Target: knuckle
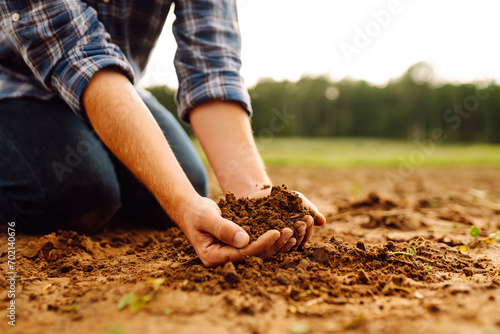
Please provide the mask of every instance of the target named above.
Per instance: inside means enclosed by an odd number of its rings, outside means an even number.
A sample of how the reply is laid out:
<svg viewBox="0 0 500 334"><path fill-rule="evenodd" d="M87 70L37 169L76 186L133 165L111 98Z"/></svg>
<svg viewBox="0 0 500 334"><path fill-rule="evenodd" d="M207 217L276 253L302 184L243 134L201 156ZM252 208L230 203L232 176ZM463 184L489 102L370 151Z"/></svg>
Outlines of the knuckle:
<svg viewBox="0 0 500 334"><path fill-rule="evenodd" d="M299 229L304 226L306 225L306 223L302 221L297 221L294 225L294 227L295 229Z"/></svg>
<svg viewBox="0 0 500 334"><path fill-rule="evenodd" d="M227 239L231 236L228 235L231 233L231 228L227 225L229 224L219 223L216 229L216 236L219 240L224 241L230 241Z"/></svg>

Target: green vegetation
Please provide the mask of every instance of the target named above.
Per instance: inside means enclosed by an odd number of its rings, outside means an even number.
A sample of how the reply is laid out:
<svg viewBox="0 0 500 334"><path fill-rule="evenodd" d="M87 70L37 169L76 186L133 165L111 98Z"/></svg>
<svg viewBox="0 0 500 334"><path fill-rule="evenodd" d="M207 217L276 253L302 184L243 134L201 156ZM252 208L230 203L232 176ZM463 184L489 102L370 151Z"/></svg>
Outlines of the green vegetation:
<svg viewBox="0 0 500 334"><path fill-rule="evenodd" d="M428 265L424 265L426 266L424 267L428 275L432 276L432 266Z"/></svg>
<svg viewBox="0 0 500 334"><path fill-rule="evenodd" d="M415 257L417 253L417 247L414 245L409 245L406 252L388 252L389 254L396 255L400 255L404 257Z"/></svg>
<svg viewBox="0 0 500 334"><path fill-rule="evenodd" d="M494 233L490 233L487 237L481 238L479 238L480 234L480 230L475 226L471 226L469 233L469 235L475 238L475 242L470 245L462 245L458 247L459 250L463 252L468 252L471 248L475 248L480 243L482 243L488 245L492 245L496 243L496 242L500 242L500 231L498 231Z"/></svg>
<svg viewBox="0 0 500 334"><path fill-rule="evenodd" d="M500 101L499 86L493 82L480 82L464 84L436 83L432 80L432 68L424 63L418 63L408 69L404 75L391 81L384 87L375 86L366 82L347 79L335 82L325 77L304 77L295 82L285 81L262 80L254 87L249 90L254 112L252 120L252 126L256 136L265 139L280 137L356 137L383 138L403 140L422 140L434 138L435 142L452 143L462 142L489 143L500 143L500 115L498 108ZM174 100L174 90L167 87L159 86L148 88L159 101L175 114L177 109Z"/></svg>
<svg viewBox="0 0 500 334"><path fill-rule="evenodd" d="M303 297L307 297L311 295L313 295L321 297L327 297L328 295L327 293L314 288L314 287L310 285L308 290L307 290L304 292L298 294L298 297L303 298Z"/></svg>
<svg viewBox="0 0 500 334"><path fill-rule="evenodd" d="M375 86L363 81L345 80L334 82L325 77L303 77L298 82L263 80L249 90L253 108L252 126L261 154L268 165L283 165L299 167L343 167L364 166L391 167L408 166L412 167L429 166L449 167L454 166L500 166L500 114L497 109L500 104L500 86L493 82L462 84L443 83L439 85L432 81L432 68L424 63L418 63L408 69L405 74L382 87ZM165 85L147 88L161 103L177 117L177 107L174 99L175 91ZM191 136L192 130L187 124L181 123Z"/></svg>
<svg viewBox="0 0 500 334"><path fill-rule="evenodd" d="M386 167L397 167L415 159L419 164L409 164L415 167L450 167L455 166L478 167L500 167L500 145L488 144L448 144L436 145L434 151L427 155L417 144L413 142L379 139L373 139L363 138L359 139L335 138L274 138L268 141L257 140L261 154L267 165L274 166L315 167L352 167L363 166ZM201 154L202 152L200 145L195 141L196 146Z"/></svg>
<svg viewBox="0 0 500 334"><path fill-rule="evenodd" d="M470 230L470 235L474 237L478 237L480 233L479 229L475 226L472 226Z"/></svg>
<svg viewBox="0 0 500 334"><path fill-rule="evenodd" d="M490 239L495 240L499 242L500 242L500 231L496 231L498 232L493 233L492 232L489 236Z"/></svg>
<svg viewBox="0 0 500 334"><path fill-rule="evenodd" d="M148 284L151 286L150 290L147 294L143 295L136 294L134 291L122 297L119 302L117 308L120 310L127 307L132 314L144 308L147 303L152 300L155 295L158 291L163 283L165 282L165 278L159 278L153 279L148 280Z"/></svg>

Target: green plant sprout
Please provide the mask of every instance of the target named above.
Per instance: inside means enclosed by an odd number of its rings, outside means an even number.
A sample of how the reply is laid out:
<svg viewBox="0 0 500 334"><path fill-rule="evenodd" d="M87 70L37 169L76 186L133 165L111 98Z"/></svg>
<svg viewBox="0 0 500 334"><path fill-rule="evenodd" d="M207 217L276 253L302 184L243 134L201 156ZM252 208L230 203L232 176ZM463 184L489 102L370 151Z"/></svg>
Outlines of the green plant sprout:
<svg viewBox="0 0 500 334"><path fill-rule="evenodd" d="M414 245L409 245L406 252L389 252L389 254L396 255L400 255L412 257L415 257L417 252L417 247Z"/></svg>
<svg viewBox="0 0 500 334"><path fill-rule="evenodd" d="M416 246L414 245L409 245L407 250L412 256L416 256L417 250Z"/></svg>
<svg viewBox="0 0 500 334"><path fill-rule="evenodd" d="M78 310L80 307L78 305L72 304L74 305L69 305L65 310L65 311L70 312Z"/></svg>
<svg viewBox="0 0 500 334"><path fill-rule="evenodd" d="M158 278L156 279L152 279L148 280L148 284L152 285L152 290L145 295L139 295L134 292L129 293L121 298L118 304L118 309L120 310L128 306L130 312L133 313L142 309L154 296L164 282L166 278Z"/></svg>
<svg viewBox="0 0 500 334"><path fill-rule="evenodd" d="M489 234L488 238L489 236L489 238L497 241L500 242L500 231L497 231L497 232Z"/></svg>
<svg viewBox="0 0 500 334"><path fill-rule="evenodd" d="M497 232L489 234L488 237L481 239L481 241L487 244L493 245L492 244L496 243L494 242L500 242L500 231L497 231Z"/></svg>
<svg viewBox="0 0 500 334"><path fill-rule="evenodd" d="M497 232L489 234L488 237L482 238L481 237L478 241L491 245L492 245L496 242L500 242L500 231L497 231ZM480 232L478 228L474 226L472 226L470 230L470 235L476 238L479 236ZM463 252L466 252L470 250L470 246L466 245L460 245L458 249Z"/></svg>
<svg viewBox="0 0 500 334"><path fill-rule="evenodd" d="M470 230L470 235L475 238L479 236L480 232L478 228L476 226L472 226Z"/></svg>
<svg viewBox="0 0 500 334"><path fill-rule="evenodd" d="M428 265L425 265L425 269L428 275L432 276L432 266Z"/></svg>
<svg viewBox="0 0 500 334"><path fill-rule="evenodd" d="M314 288L310 285L308 290L299 294L298 297L302 298L311 295L316 295L322 297L326 297L329 295L325 292L321 291Z"/></svg>

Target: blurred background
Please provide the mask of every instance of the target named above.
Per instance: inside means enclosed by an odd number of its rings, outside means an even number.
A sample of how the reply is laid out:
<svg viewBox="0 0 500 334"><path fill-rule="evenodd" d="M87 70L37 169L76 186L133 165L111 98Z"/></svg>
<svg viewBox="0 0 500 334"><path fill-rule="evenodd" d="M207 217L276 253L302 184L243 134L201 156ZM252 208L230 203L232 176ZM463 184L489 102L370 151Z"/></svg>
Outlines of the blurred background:
<svg viewBox="0 0 500 334"><path fill-rule="evenodd" d="M365 165L396 166L411 158L412 153L421 152L422 159L414 160L413 165L453 165L500 166L500 88L498 84L500 77L500 41L495 37L500 28L500 2L492 0L465 1L449 0L359 0L355 1L313 0L307 2L291 0L237 0L243 44L242 55L243 65L242 72L249 90L254 110L252 125L264 159L270 164L337 166ZM171 13L142 82L169 110L176 112L174 95L177 84L173 62L176 45L170 29L175 16Z"/></svg>

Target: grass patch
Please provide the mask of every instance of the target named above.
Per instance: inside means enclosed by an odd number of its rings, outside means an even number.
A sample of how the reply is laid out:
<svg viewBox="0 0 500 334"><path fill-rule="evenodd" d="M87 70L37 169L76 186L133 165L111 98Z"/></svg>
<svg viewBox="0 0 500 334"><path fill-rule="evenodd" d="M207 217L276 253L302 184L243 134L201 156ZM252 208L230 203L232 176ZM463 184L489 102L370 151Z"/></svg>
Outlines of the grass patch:
<svg viewBox="0 0 500 334"><path fill-rule="evenodd" d="M385 167L398 167L404 162L416 167L451 167L455 166L472 167L500 167L500 145L486 144L437 144L433 147L429 148L410 141L404 141L364 138L302 138L293 137L289 138L255 139L263 158L268 166L321 167L351 167L362 166ZM202 152L199 143L195 140L195 145L200 153ZM207 162L206 157L202 154L205 163Z"/></svg>

